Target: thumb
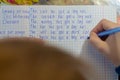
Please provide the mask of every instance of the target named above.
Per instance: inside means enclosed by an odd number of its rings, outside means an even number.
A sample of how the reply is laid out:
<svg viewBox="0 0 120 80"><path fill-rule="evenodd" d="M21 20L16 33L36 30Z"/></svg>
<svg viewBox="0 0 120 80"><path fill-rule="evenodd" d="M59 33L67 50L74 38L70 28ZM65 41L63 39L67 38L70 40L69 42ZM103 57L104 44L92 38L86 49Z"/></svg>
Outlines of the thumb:
<svg viewBox="0 0 120 80"><path fill-rule="evenodd" d="M95 32L91 32L90 35L90 41L96 48L102 52L104 51L106 44L106 43L99 38Z"/></svg>

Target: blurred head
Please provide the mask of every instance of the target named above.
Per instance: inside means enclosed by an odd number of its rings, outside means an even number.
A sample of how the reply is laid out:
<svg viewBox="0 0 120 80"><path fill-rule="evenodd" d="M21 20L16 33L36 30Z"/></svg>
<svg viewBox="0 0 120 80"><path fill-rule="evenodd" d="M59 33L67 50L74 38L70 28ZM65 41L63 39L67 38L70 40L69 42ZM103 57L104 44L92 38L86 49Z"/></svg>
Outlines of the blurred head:
<svg viewBox="0 0 120 80"><path fill-rule="evenodd" d="M68 53L51 46L45 45L42 41L31 39L3 39L1 40L0 41L0 80L87 80L85 75L84 74L84 70L88 69L87 68L85 64L81 61L70 55ZM89 80L91 80L90 78Z"/></svg>

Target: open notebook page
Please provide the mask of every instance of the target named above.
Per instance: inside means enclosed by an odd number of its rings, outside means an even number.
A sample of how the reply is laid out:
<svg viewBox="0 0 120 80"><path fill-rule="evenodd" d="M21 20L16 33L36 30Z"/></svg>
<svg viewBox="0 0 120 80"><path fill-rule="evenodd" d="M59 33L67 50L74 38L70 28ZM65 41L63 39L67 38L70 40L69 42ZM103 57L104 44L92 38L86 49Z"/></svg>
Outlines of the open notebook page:
<svg viewBox="0 0 120 80"><path fill-rule="evenodd" d="M0 38L6 37L25 36L41 38L45 40L49 43L54 45L71 52L75 55L84 57L88 63L92 64L98 72L98 80L117 80L117 78L116 74L114 70L114 66L108 61L98 52L93 47L89 42L87 39L87 38L89 35L90 30L102 19L104 18L108 19L112 21L116 21L116 9L112 7L104 6L1 6L0 9Z"/></svg>

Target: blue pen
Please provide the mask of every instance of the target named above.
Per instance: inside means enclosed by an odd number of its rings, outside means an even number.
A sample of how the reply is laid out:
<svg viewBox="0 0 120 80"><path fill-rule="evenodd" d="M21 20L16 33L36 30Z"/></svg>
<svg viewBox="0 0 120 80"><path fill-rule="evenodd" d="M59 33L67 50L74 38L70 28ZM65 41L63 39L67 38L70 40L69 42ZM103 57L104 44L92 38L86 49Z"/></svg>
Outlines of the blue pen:
<svg viewBox="0 0 120 80"><path fill-rule="evenodd" d="M110 29L99 33L98 36L101 37L107 36L115 33L120 32L120 27L115 27L117 28ZM89 37L88 38L89 40Z"/></svg>
<svg viewBox="0 0 120 80"><path fill-rule="evenodd" d="M99 33L98 36L101 37L113 34L119 32L120 32L120 27L118 27L116 28L110 29Z"/></svg>

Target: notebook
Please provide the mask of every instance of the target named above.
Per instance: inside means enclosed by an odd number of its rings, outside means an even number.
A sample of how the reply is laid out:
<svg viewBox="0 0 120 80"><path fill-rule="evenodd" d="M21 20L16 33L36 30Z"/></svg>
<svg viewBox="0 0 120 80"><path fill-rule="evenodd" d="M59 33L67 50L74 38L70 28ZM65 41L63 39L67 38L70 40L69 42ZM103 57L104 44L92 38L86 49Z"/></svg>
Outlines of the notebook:
<svg viewBox="0 0 120 80"><path fill-rule="evenodd" d="M116 22L116 9L112 7L108 6L77 6L73 5L69 6L59 6L53 5L55 6L49 6L45 5L43 6L1 6L0 9L0 38L9 37L21 37L25 36L30 37L34 37L43 39L50 44L51 44L67 51L69 51L73 53L73 55L80 56L81 56L86 59L87 62L93 65L96 70L98 71L97 75L100 76L97 80L117 80L117 76L114 70L114 66L92 46L87 39L91 30L92 29L93 29L98 22L104 18L112 21Z"/></svg>

